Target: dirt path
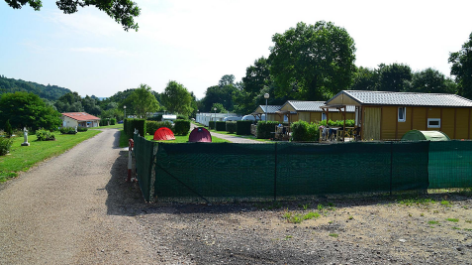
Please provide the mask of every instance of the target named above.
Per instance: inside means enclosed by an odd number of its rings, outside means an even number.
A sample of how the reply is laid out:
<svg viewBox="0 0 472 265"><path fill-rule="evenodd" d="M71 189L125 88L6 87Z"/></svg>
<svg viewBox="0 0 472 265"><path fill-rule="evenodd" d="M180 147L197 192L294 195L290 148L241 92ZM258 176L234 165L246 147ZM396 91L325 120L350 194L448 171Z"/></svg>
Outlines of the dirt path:
<svg viewBox="0 0 472 265"><path fill-rule="evenodd" d="M142 207L142 201L139 194L131 185L123 182L126 175L126 157L118 147L119 130L109 129L55 158L49 160L23 174L18 179L8 182L0 191L0 264L155 264L155 250L149 244L144 233L144 228L136 220L137 214L132 206ZM123 194L122 190L132 190L127 194Z"/></svg>

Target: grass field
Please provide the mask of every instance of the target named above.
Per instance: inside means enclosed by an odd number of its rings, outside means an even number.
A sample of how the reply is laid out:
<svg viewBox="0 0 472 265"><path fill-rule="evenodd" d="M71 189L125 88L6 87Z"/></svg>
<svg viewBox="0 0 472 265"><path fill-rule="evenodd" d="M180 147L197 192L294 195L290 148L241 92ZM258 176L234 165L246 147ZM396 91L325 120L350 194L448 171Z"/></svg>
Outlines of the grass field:
<svg viewBox="0 0 472 265"><path fill-rule="evenodd" d="M5 156L0 157L0 183L7 181L9 179L17 176L18 172L25 171L37 163L57 155L61 154L70 149L79 143L100 133L98 130L88 130L90 131L77 133L76 135L63 135L58 132L53 133L56 137L56 141L36 141L36 135L30 135L28 140L31 145L28 147L22 147L21 144L25 139L22 137L15 137L11 152Z"/></svg>
<svg viewBox="0 0 472 265"><path fill-rule="evenodd" d="M123 129L123 124L114 124L116 125L105 126L101 126L96 128L97 129Z"/></svg>
<svg viewBox="0 0 472 265"><path fill-rule="evenodd" d="M235 133L230 133L226 131L217 131L213 129L211 129L205 128L208 130L213 133L216 133L228 135L242 138L254 140L262 142L275 143L275 141L272 141L268 139L257 139L255 136L251 135L238 135Z"/></svg>

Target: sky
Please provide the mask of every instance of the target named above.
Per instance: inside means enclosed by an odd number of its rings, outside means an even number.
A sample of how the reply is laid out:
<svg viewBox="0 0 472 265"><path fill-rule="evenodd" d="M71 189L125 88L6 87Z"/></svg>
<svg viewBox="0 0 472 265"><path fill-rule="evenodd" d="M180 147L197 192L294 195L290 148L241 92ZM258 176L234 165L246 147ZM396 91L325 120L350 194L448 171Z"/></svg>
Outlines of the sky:
<svg viewBox="0 0 472 265"><path fill-rule="evenodd" d="M43 0L43 8L37 12L27 5L19 10L11 9L4 0L0 0L0 75L12 78L65 87L84 96L109 97L117 92L147 84L155 91L162 93L169 81L178 81L199 98L204 97L206 88L216 85L223 75L233 74L239 82L247 69L257 58L269 56L274 33L282 33L300 22L312 24L322 20L332 22L337 26L345 28L356 43L356 66L374 68L381 64L402 63L410 66L413 71L420 71L430 67L450 77L449 53L460 50L472 31L471 1L322 1L202 0L134 0L141 9L141 15L135 19L140 27L138 31L124 31L122 27L104 13L93 7L80 8L78 13L68 15L61 12L52 0Z"/></svg>

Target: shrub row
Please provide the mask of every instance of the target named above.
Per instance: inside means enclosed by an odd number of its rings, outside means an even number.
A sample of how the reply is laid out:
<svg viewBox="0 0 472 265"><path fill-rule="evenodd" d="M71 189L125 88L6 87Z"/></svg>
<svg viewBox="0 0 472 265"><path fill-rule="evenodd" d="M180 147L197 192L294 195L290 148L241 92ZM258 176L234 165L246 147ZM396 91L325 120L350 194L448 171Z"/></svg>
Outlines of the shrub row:
<svg viewBox="0 0 472 265"><path fill-rule="evenodd" d="M226 131L230 133L235 133L237 130L237 122L235 121L229 121L225 123L226 127Z"/></svg>
<svg viewBox="0 0 472 265"><path fill-rule="evenodd" d="M188 135L188 134L190 130L190 121L188 120L182 119L178 119L174 121L174 134L178 135L182 135L184 136Z"/></svg>
<svg viewBox="0 0 472 265"><path fill-rule="evenodd" d="M325 126L330 125L328 126L342 127L344 125L344 121L343 120L339 120L335 121L329 120L328 122L325 120L319 122L319 125ZM354 127L355 125L355 120L346 120L346 127Z"/></svg>
<svg viewBox="0 0 472 265"><path fill-rule="evenodd" d="M14 139L5 137L5 135L0 135L0 156L6 155L10 150L13 143L13 140Z"/></svg>
<svg viewBox="0 0 472 265"><path fill-rule="evenodd" d="M269 139L274 137L275 127L281 123L277 121L259 121L257 125L257 130L256 137L259 139Z"/></svg>
<svg viewBox="0 0 472 265"><path fill-rule="evenodd" d="M45 130L37 130L35 134L37 138L38 141L44 141L55 140L55 135L50 132L51 131Z"/></svg>
<svg viewBox="0 0 472 265"><path fill-rule="evenodd" d="M86 127L77 127L77 131L80 132L84 132L88 131L88 128Z"/></svg>
<svg viewBox="0 0 472 265"><path fill-rule="evenodd" d="M140 135L144 137L147 131L146 130L146 120L142 119L138 119L128 118L124 120L124 130L126 134L129 138L132 138L133 136L134 129L137 129Z"/></svg>
<svg viewBox="0 0 472 265"><path fill-rule="evenodd" d="M291 127L292 135L292 141L317 141L319 138L319 125L315 123L309 123L305 121L298 121L293 123L292 123Z"/></svg>
<svg viewBox="0 0 472 265"><path fill-rule="evenodd" d="M165 127L170 129L173 130L171 122L167 121L161 122L163 121L152 121L148 120L147 119L146 124L147 133L151 135L155 135L153 134L160 128Z"/></svg>
<svg viewBox="0 0 472 265"><path fill-rule="evenodd" d="M59 131L63 134L76 134L77 132L76 133L75 128L71 127L61 127Z"/></svg>
<svg viewBox="0 0 472 265"><path fill-rule="evenodd" d="M226 129L226 122L224 121L217 121L216 124L216 131L225 131Z"/></svg>
<svg viewBox="0 0 472 265"><path fill-rule="evenodd" d="M239 135L250 135L251 133L251 124L253 124L253 121L237 121L236 124L237 122L236 134Z"/></svg>

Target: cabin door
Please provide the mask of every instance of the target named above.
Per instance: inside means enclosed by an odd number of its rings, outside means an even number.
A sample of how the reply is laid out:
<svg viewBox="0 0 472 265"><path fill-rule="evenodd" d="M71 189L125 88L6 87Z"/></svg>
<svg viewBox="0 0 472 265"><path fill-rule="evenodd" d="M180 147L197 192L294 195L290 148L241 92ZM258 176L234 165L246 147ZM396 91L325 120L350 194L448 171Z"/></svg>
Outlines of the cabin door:
<svg viewBox="0 0 472 265"><path fill-rule="evenodd" d="M365 107L364 124L363 132L364 140L370 141L373 140L380 140L380 136L381 134L380 130L381 118L381 108L367 107Z"/></svg>

